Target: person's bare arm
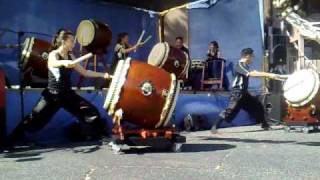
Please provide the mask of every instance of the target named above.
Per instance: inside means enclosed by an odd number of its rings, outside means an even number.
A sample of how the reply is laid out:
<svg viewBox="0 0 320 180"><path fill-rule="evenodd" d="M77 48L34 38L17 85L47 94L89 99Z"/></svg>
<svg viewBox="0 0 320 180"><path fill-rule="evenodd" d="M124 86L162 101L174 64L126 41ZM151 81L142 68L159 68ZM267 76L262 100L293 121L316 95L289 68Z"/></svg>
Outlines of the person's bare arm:
<svg viewBox="0 0 320 180"><path fill-rule="evenodd" d="M138 46L139 45L135 45L133 46L132 46L126 49L122 49L122 51L125 53L129 53L133 51L137 50Z"/></svg>
<svg viewBox="0 0 320 180"><path fill-rule="evenodd" d="M94 71L84 69L80 64L78 64L73 68L83 76L88 77L99 78L110 79L113 77L107 73L96 72Z"/></svg>
<svg viewBox="0 0 320 180"><path fill-rule="evenodd" d="M258 71L254 70L255 71L250 71L249 74L249 76L254 77L264 77L272 79L277 79L278 77L278 75L273 73L263 72Z"/></svg>

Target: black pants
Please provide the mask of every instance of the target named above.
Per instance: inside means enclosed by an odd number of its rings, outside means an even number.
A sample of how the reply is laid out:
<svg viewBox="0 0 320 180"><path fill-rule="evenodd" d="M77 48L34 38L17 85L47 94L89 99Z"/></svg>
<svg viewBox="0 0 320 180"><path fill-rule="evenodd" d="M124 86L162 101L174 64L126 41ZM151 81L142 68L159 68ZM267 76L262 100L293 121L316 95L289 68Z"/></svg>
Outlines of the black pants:
<svg viewBox="0 0 320 180"><path fill-rule="evenodd" d="M245 110L246 112L258 122L263 124L263 125L267 124L265 117L264 110L264 108L261 102L256 98L251 95L247 92L232 91L231 95L230 100L228 107L220 114L220 117L228 122L231 122L241 109Z"/></svg>
<svg viewBox="0 0 320 180"><path fill-rule="evenodd" d="M104 125L100 117L98 110L89 102L71 90L63 93L59 93L47 89L42 92L42 96L35 107L33 109L30 115L26 116L23 121L19 123L17 127L9 137L9 141L14 141L21 136L22 136L25 131L32 132L38 131L43 128L60 108L63 108L67 111L76 116L79 121L79 128L75 128L82 132L74 132L80 134L84 136L101 136L104 132Z"/></svg>

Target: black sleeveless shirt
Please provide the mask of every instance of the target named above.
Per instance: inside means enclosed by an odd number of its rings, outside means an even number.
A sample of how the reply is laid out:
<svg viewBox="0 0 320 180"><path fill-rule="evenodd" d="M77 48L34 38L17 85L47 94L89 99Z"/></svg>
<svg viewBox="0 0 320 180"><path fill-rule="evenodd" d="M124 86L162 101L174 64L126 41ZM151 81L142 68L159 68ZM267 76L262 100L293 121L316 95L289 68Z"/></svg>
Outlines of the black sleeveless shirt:
<svg viewBox="0 0 320 180"><path fill-rule="evenodd" d="M48 89L51 90L58 92L63 92L72 90L71 89L71 73L72 69L70 68L66 68L63 66L61 67L56 67L58 68L53 67L49 67L48 76ZM58 55L58 60L65 60L59 53ZM70 55L68 55L69 60L71 59Z"/></svg>

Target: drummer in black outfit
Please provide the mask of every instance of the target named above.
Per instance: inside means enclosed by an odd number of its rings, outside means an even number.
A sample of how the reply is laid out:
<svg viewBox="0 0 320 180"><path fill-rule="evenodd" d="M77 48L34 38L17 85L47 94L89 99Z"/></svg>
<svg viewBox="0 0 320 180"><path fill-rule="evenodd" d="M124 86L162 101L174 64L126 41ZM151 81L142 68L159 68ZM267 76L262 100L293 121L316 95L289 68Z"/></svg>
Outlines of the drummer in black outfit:
<svg viewBox="0 0 320 180"><path fill-rule="evenodd" d="M42 96L30 114L21 122L17 126L9 137L9 143L13 143L26 132L33 132L38 131L43 128L60 108L63 108L70 113L77 117L79 121L76 126L78 131L76 132L82 139L94 138L98 138L105 133L104 124L101 119L98 110L89 102L74 92L71 88L71 83L70 79L72 70L75 70L85 77L91 77L109 79L112 77L107 73L102 73L86 70L81 65L72 63L71 59L75 59L71 52L74 46L74 37L71 31L60 29L57 33L53 41L54 50L49 53L48 64L48 87L42 92Z"/></svg>
<svg viewBox="0 0 320 180"><path fill-rule="evenodd" d="M241 51L241 58L235 67L235 78L233 82L232 90L229 104L227 108L219 115L219 119L215 121L211 130L212 134L217 133L217 128L223 120L224 120L230 123L238 113L242 109L246 111L251 116L261 123L261 128L268 130L270 127L266 121L264 112L264 108L261 102L256 98L249 94L248 89L249 81L249 77L264 77L272 79L276 79L278 77L276 74L256 71L250 69L249 65L254 57L253 51L254 52L251 48L246 48Z"/></svg>
<svg viewBox="0 0 320 180"><path fill-rule="evenodd" d="M222 55L220 50L219 45L217 41L213 41L209 43L209 45L207 53L207 60L206 58L207 64L211 64L211 65L210 69L208 66L207 69L206 68L208 74L210 74L211 78L220 78L221 76L221 71L223 67L224 69L223 79L223 83L222 85L224 90L227 91L229 90L229 83L226 72L225 65L222 67L221 66L222 60L226 65L226 60L222 58ZM209 68L211 71L209 72L208 73ZM211 72L212 70L214 72ZM210 62L211 60L211 63Z"/></svg>
<svg viewBox="0 0 320 180"><path fill-rule="evenodd" d="M191 74L190 70L192 69L190 68L189 68L191 64L191 60L190 56L189 49L184 46L184 41L182 37L181 36L177 36L179 37L176 37L175 46L176 48L181 50L182 51L187 54L187 59L189 62L189 67L186 68L188 68L186 76L187 80L185 84L183 85L186 87L190 87L191 89L192 83L192 77L190 76Z"/></svg>
<svg viewBox="0 0 320 180"><path fill-rule="evenodd" d="M111 67L111 72L112 74L115 70L116 66L117 65L119 60L125 60L128 56L130 52L136 51L139 47L139 45L137 44L133 46L129 44L129 35L127 32L123 32L119 34L118 33L117 43L115 46L114 50L113 61Z"/></svg>

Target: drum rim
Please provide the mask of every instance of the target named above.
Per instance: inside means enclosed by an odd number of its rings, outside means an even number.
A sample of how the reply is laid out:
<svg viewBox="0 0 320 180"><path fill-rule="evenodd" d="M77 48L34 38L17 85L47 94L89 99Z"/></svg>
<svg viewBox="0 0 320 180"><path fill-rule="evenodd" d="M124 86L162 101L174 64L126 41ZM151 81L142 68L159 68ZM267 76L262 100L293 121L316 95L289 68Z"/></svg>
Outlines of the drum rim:
<svg viewBox="0 0 320 180"><path fill-rule="evenodd" d="M21 57L22 65L23 69L24 69L26 65L28 60L29 60L31 52L32 52L32 50L34 43L34 39L36 38L32 37L28 37L24 40L26 41L23 43L27 45L24 45L24 47L21 53Z"/></svg>
<svg viewBox="0 0 320 180"><path fill-rule="evenodd" d="M315 84L315 85L312 92L310 94L306 99L298 101L299 102L291 102L286 98L285 93L284 91L284 96L286 100L287 103L293 107L298 107L303 106L309 103L317 94L319 90L320 86L320 79L318 73L311 69L304 69L299 71L308 71L306 72L310 71L314 76L316 81ZM283 87L284 89L284 86Z"/></svg>
<svg viewBox="0 0 320 180"><path fill-rule="evenodd" d="M95 25L93 21L91 20L82 20L79 24L77 28L76 38L78 42L81 46L86 46L90 45L93 41L95 36ZM80 28L81 24L86 24L84 23L89 24L90 24L90 25L92 29L93 30L91 34L92 34L91 36L87 35L85 36L89 37L90 41L86 42L80 42L80 38L79 34L80 32Z"/></svg>
<svg viewBox="0 0 320 180"><path fill-rule="evenodd" d="M175 74L173 73L171 73L171 78L172 80L170 88L168 98L167 96L166 100L161 116L162 120L161 125L159 122L156 127L156 128L161 126L167 126L169 123L176 105L177 99L179 95L180 89L180 85L176 78ZM163 117L162 116L162 114L166 114L165 117ZM165 113L166 112L168 113Z"/></svg>
<svg viewBox="0 0 320 180"><path fill-rule="evenodd" d="M182 72L180 73L179 78L183 78L180 76L182 76L187 73L188 70L190 65L189 59L187 53L186 53L182 51L184 54L186 58L186 63Z"/></svg>
<svg viewBox="0 0 320 180"><path fill-rule="evenodd" d="M120 96L121 91L123 86L125 82L127 73L130 66L131 58L127 58L126 60L119 60L113 78L109 87L103 107L104 107L104 109L108 110L108 114L110 115L114 114L116 105L118 103Z"/></svg>
<svg viewBox="0 0 320 180"><path fill-rule="evenodd" d="M154 45L149 54L148 59L148 64L152 65L153 66L160 67L164 66L165 63L168 58L170 50L170 47L168 43L166 42L160 42L155 45ZM155 64L156 63L151 63L151 59L153 58L150 57L156 49L155 49L158 45L162 45L164 46L164 50L165 50L163 54L161 56L160 61L159 61Z"/></svg>

